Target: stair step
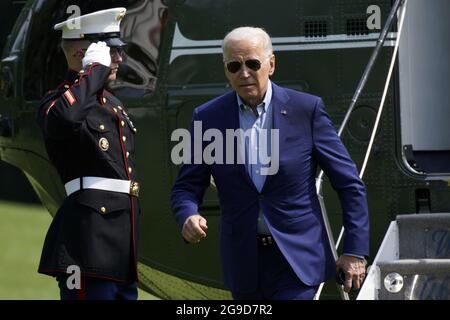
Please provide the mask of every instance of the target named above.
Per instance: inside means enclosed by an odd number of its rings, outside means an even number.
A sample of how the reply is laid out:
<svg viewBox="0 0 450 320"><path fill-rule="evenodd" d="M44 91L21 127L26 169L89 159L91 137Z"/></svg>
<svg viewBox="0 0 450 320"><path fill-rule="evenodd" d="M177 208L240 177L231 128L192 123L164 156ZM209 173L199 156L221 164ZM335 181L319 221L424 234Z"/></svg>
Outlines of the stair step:
<svg viewBox="0 0 450 320"><path fill-rule="evenodd" d="M431 214L415 214L401 215L397 216L397 222L399 230L399 249L400 259L450 259L450 213L435 213Z"/></svg>
<svg viewBox="0 0 450 320"><path fill-rule="evenodd" d="M378 299L383 300L450 300L450 259L403 259L399 260L378 262L380 287L378 293Z"/></svg>

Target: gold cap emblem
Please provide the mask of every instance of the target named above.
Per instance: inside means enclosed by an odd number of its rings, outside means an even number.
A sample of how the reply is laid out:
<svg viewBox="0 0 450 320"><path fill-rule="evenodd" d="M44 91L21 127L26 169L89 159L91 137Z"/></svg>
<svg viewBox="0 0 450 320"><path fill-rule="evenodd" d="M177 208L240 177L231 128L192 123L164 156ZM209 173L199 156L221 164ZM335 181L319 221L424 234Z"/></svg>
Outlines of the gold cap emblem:
<svg viewBox="0 0 450 320"><path fill-rule="evenodd" d="M117 16L117 20L120 21L123 19L126 13L126 11L124 11L120 12Z"/></svg>

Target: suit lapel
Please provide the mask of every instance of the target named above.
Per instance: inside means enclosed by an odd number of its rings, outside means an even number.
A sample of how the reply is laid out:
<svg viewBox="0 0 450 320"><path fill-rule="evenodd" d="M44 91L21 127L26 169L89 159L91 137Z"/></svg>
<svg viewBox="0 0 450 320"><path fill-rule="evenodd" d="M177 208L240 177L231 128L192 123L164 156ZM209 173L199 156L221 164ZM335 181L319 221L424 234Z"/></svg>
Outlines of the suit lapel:
<svg viewBox="0 0 450 320"><path fill-rule="evenodd" d="M287 104L289 97L284 89L272 83L273 92L271 105L272 109L272 129L279 129L279 141L273 141L273 144L279 143L279 151L280 155L284 148L284 147L287 130L285 130L290 124L290 115L292 115L291 107ZM263 187L260 193L263 193L270 185L276 174L274 175L269 175L267 176Z"/></svg>

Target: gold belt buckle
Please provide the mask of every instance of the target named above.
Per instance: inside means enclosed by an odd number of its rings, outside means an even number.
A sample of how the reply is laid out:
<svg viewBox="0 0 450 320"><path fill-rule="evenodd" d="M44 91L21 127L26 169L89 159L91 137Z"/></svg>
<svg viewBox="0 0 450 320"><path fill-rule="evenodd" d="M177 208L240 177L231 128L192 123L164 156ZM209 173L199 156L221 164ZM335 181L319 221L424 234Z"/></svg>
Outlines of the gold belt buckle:
<svg viewBox="0 0 450 320"><path fill-rule="evenodd" d="M139 196L139 192L140 188L139 183L135 181L131 181L130 188L130 195L137 197Z"/></svg>

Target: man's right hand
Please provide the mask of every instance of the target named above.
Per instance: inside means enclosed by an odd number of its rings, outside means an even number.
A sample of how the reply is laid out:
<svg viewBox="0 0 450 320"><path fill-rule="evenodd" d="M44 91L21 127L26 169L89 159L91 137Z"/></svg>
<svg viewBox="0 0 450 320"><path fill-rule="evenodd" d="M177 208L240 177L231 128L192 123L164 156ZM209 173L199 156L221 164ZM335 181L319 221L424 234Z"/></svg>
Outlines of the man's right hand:
<svg viewBox="0 0 450 320"><path fill-rule="evenodd" d="M202 239L206 237L206 230L208 229L207 224L207 220L199 214L195 214L197 215L193 215L186 219L182 229L182 235L186 241L192 244L199 243Z"/></svg>
<svg viewBox="0 0 450 320"><path fill-rule="evenodd" d="M83 69L88 65L94 63L99 63L105 66L110 67L111 63L110 48L105 44L107 43L103 42L99 41L100 42L90 44L82 60L82 63Z"/></svg>

